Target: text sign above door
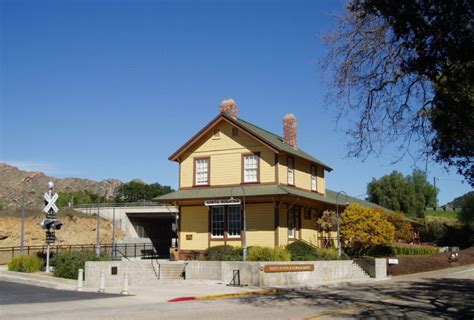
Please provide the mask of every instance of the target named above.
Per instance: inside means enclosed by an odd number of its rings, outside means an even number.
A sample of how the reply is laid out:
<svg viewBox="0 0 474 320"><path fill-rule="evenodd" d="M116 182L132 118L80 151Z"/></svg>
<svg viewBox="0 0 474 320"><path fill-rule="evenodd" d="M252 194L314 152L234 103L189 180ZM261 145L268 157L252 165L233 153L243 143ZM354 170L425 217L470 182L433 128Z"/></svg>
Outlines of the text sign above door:
<svg viewBox="0 0 474 320"><path fill-rule="evenodd" d="M230 198L232 199L211 200L207 200L204 202L205 206L215 206L232 205L239 205L241 204L241 200L239 199L234 199Z"/></svg>

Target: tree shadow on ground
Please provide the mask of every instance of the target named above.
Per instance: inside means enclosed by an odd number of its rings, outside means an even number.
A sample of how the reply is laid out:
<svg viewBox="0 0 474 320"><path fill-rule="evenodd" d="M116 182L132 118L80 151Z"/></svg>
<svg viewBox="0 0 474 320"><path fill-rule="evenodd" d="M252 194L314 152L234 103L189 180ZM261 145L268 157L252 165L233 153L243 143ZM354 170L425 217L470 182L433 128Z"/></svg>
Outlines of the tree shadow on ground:
<svg viewBox="0 0 474 320"><path fill-rule="evenodd" d="M275 303L282 302L292 305L297 305L325 311L336 311L338 317L348 316L362 319L371 318L415 318L438 317L443 318L470 319L474 318L474 281L470 279L432 279L428 278L413 282L404 281L370 285L352 285L335 289L295 290L279 294L239 299L241 304L249 304L261 307L275 307Z"/></svg>

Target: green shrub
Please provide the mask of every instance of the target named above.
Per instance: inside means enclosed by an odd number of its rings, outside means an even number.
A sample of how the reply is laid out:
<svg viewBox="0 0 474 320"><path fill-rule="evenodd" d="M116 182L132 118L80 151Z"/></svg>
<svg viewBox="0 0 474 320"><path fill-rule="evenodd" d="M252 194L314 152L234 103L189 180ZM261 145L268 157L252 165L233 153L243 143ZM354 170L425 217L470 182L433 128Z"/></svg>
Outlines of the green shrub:
<svg viewBox="0 0 474 320"><path fill-rule="evenodd" d="M286 248L291 254L293 261L307 261L330 260L346 260L350 258L344 253L339 258L338 256L337 249L333 248L317 248L310 245L304 242L300 241L295 241L295 242L288 244Z"/></svg>
<svg viewBox="0 0 474 320"><path fill-rule="evenodd" d="M102 255L97 257L94 251L87 251L85 252L59 253L56 253L51 260L51 265L54 266L54 276L57 277L72 279L77 279L78 269L84 269L86 261L106 261L111 260L109 256Z"/></svg>
<svg viewBox="0 0 474 320"><path fill-rule="evenodd" d="M432 248L412 247L392 247L392 255L398 256L401 255L431 255L440 253L438 248Z"/></svg>
<svg viewBox="0 0 474 320"><path fill-rule="evenodd" d="M306 243L300 241L296 241L291 243L286 246L287 250L291 253L292 259L294 261L309 261L316 260L316 253L315 248Z"/></svg>
<svg viewBox="0 0 474 320"><path fill-rule="evenodd" d="M205 256L205 260L212 261L242 261L243 257L243 249L240 247L234 247L226 245L220 245L222 246L217 246L206 249Z"/></svg>
<svg viewBox="0 0 474 320"><path fill-rule="evenodd" d="M428 221L427 223L426 221L420 231L420 236L424 243L425 242L433 242L437 244L441 242L439 241L446 236L447 230L447 225L441 222L437 221Z"/></svg>
<svg viewBox="0 0 474 320"><path fill-rule="evenodd" d="M43 260L42 260L36 256L30 256L27 255L23 256L19 256L15 257L10 261L8 263L8 270L12 271L21 272L25 272L30 273L40 271L43 265Z"/></svg>
<svg viewBox="0 0 474 320"><path fill-rule="evenodd" d="M277 247L273 248L265 247L254 246L249 249L249 253L247 259L249 261L291 261L291 253L283 247Z"/></svg>
<svg viewBox="0 0 474 320"><path fill-rule="evenodd" d="M373 257L384 257L406 255L431 255L439 253L439 249L437 248L410 247L385 246L384 246L376 246L378 247L369 248L361 254L355 254L354 252L354 257L368 256Z"/></svg>

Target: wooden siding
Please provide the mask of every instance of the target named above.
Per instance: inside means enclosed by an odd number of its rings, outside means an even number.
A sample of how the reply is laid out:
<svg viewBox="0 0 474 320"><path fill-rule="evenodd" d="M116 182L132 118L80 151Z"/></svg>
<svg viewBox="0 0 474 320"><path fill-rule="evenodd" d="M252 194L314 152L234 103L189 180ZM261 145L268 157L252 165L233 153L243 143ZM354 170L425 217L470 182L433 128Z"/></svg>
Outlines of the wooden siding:
<svg viewBox="0 0 474 320"><path fill-rule="evenodd" d="M280 246L284 246L288 244L288 237L287 218L287 205L281 205L280 208L280 219L279 238L279 244Z"/></svg>
<svg viewBox="0 0 474 320"><path fill-rule="evenodd" d="M304 214L303 215L301 232L302 236L302 240L304 240L316 246L319 246L318 237L318 235L316 223L316 211L315 209L311 209L311 214L310 219L305 219Z"/></svg>
<svg viewBox="0 0 474 320"><path fill-rule="evenodd" d="M209 237L208 230L209 225L208 222L208 207L202 206L194 206L190 207L181 207L181 229L179 237L180 241L180 250L203 250L208 248L208 241ZM186 240L186 235L191 235L193 240Z"/></svg>
<svg viewBox="0 0 474 320"><path fill-rule="evenodd" d="M242 153L260 152L260 183L275 183L275 167L274 169L275 156L274 152L247 135L240 130L238 137L232 136L232 126L227 123L222 122L215 128L220 131L219 137L214 137L214 130L204 137L188 152L184 154L180 164L180 188L189 187L193 187L194 177L194 157L210 157L210 186L216 186L233 185L242 183Z"/></svg>
<svg viewBox="0 0 474 320"><path fill-rule="evenodd" d="M247 225L247 246L253 246L274 247L275 243L274 220L274 208L272 203L263 203L259 204L254 204L248 205L246 209Z"/></svg>
<svg viewBox="0 0 474 320"><path fill-rule="evenodd" d="M311 163L305 159L294 157L295 161L295 174L294 172L295 187L310 191L311 191ZM287 154L279 154L278 172L280 184L286 185L288 184L287 161ZM320 193L325 194L325 185L324 168L321 166L317 166L317 191Z"/></svg>

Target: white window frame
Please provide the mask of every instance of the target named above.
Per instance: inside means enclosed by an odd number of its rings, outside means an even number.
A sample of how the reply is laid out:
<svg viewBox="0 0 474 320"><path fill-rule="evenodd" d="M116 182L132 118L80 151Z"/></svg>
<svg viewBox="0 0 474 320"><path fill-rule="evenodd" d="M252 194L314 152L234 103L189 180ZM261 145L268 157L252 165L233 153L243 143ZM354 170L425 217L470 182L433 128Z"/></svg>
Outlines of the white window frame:
<svg viewBox="0 0 474 320"><path fill-rule="evenodd" d="M230 238L239 238L241 237L242 223L242 216L241 207L239 206L228 206L227 209L227 237ZM237 223L238 221L238 234L233 235L230 233L231 229L231 223ZM238 219L231 219L231 208L234 208L238 209Z"/></svg>
<svg viewBox="0 0 474 320"><path fill-rule="evenodd" d="M295 239L296 233L296 228L297 220L296 209L294 206L288 213L288 238L293 239ZM293 225L291 229L290 227L290 220Z"/></svg>
<svg viewBox="0 0 474 320"><path fill-rule="evenodd" d="M291 157L288 157L287 160L287 184L290 185L295 185L295 159ZM290 160L292 165L290 167Z"/></svg>
<svg viewBox="0 0 474 320"><path fill-rule="evenodd" d="M198 158L194 160L195 162L195 178L194 176L196 186L205 185L209 185L210 175L210 158ZM206 174L206 181L202 180L200 180L202 174ZM208 165L205 168L201 165L199 165L205 163ZM201 171L200 170L206 170L204 171L199 172Z"/></svg>
<svg viewBox="0 0 474 320"><path fill-rule="evenodd" d="M214 206L216 207L211 207L211 218L210 216L211 222L211 228L210 232L211 234L211 238L218 239L224 238L225 230L225 211L226 211L224 206ZM216 221L214 218L214 210L216 209L222 209L222 220ZM220 223L222 226L222 235L215 235L214 232L215 229L214 224L216 223Z"/></svg>
<svg viewBox="0 0 474 320"><path fill-rule="evenodd" d="M243 156L243 182L246 183L258 183L259 181L259 170L260 170L259 166L260 158L259 154L255 153L254 154L250 154L246 155ZM255 159L255 163L249 163L250 159ZM250 170L254 171L254 176L253 173L250 177ZM253 167L248 167L251 165Z"/></svg>
<svg viewBox="0 0 474 320"><path fill-rule="evenodd" d="M318 191L317 182L317 167L315 166L311 166L311 190L314 191Z"/></svg>

